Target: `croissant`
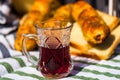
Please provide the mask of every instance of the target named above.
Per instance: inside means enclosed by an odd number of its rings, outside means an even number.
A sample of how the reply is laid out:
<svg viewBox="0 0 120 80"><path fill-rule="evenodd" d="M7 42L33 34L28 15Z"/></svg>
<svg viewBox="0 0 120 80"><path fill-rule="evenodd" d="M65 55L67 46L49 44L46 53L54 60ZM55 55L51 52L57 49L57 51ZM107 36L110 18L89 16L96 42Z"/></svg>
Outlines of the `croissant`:
<svg viewBox="0 0 120 80"><path fill-rule="evenodd" d="M56 9L60 6L60 2L59 4L58 0L35 0L35 2L34 2L32 7L30 11L24 16L23 17L21 20L19 27L18 25L18 30L16 36L14 44L15 49L21 51L22 49L22 44L23 36L21 35L26 34L35 34L37 33L33 25L35 23L37 22L35 21L41 21L48 18L53 14L53 11L51 11ZM34 40L28 40L26 43L26 49L29 50L33 50L36 46L36 44Z"/></svg>
<svg viewBox="0 0 120 80"><path fill-rule="evenodd" d="M55 10L53 16L50 18L44 21L47 21L46 25L45 23L44 26L41 27L47 28L50 27L48 28L61 27L63 28L65 24L66 25L67 22L73 22L74 21L72 17L71 12L72 8L71 10L72 6L72 5L73 4L69 3L68 4L61 6L57 9ZM56 23L55 25L53 21L60 21L63 23L59 26L56 26ZM38 23L39 25L39 22ZM58 24L59 24L59 23L58 22ZM48 25L49 25L49 26L48 27Z"/></svg>
<svg viewBox="0 0 120 80"><path fill-rule="evenodd" d="M108 37L110 33L110 29L109 28L101 17L102 16L99 16L95 9L89 4L83 0L82 0L80 1L79 1L73 4L72 13L73 17L78 23L81 27L83 34L85 38L88 42L88 43L95 44L100 44Z"/></svg>
<svg viewBox="0 0 120 80"><path fill-rule="evenodd" d="M68 4L62 6L58 8L55 12L53 16L54 19L59 19L60 20L61 19L66 20L70 22L73 22L74 21L71 13L72 11L72 6L73 4L72 3L68 3Z"/></svg>

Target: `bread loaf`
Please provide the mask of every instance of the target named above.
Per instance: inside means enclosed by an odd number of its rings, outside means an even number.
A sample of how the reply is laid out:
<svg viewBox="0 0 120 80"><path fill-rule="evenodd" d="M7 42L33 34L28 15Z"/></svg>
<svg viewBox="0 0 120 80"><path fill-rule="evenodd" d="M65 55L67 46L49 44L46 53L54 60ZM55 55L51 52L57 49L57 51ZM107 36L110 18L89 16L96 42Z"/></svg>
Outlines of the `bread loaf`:
<svg viewBox="0 0 120 80"><path fill-rule="evenodd" d="M82 30L83 34L85 38L89 43L96 44L100 44L108 37L110 33L110 29L109 28L101 17L92 6L83 0L81 0L73 4L73 6L72 13L73 17L80 26Z"/></svg>
<svg viewBox="0 0 120 80"><path fill-rule="evenodd" d="M35 34L37 33L35 27L33 26L37 21L41 21L48 18L48 15L49 17L52 13L53 15L53 10L54 10L59 7L60 3L59 4L58 0L34 0L36 1L32 4L34 5L32 6L30 11L24 16L23 17L20 22L20 25L17 27L19 27L17 32L14 44L15 49L21 51L22 49L22 44L23 36L21 35L26 34ZM37 46L35 42L33 41L35 40L28 40L26 43L26 49L28 50L32 50Z"/></svg>
<svg viewBox="0 0 120 80"><path fill-rule="evenodd" d="M110 58L110 57L114 52L114 50L119 43L120 41L120 34L118 34L120 29L120 26L117 26L119 22L119 19L117 17L111 16L105 13L98 11L97 11L100 16L102 17L105 22L109 27L111 29L111 33L109 37L101 44L100 45L92 46L87 42L83 35L82 30L79 24L77 23L74 24L71 34L71 38L70 41L71 43L70 52L72 55L81 56L92 58L100 60L106 59Z"/></svg>

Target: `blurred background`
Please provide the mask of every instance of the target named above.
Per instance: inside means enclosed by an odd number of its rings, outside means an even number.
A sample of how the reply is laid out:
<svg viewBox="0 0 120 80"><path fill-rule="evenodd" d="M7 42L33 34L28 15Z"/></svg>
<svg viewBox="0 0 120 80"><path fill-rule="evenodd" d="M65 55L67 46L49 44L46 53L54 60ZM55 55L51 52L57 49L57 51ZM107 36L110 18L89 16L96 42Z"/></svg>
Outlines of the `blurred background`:
<svg viewBox="0 0 120 80"><path fill-rule="evenodd" d="M85 0L88 2L95 8L99 10L103 11L111 15L117 16L120 17L120 0ZM78 0L63 0L64 3L73 2Z"/></svg>
<svg viewBox="0 0 120 80"><path fill-rule="evenodd" d="M120 0L85 0L90 3L93 7L103 11L108 12L109 8L112 8L118 12L117 14L119 14L120 9L120 5L118 4L120 4ZM13 7L17 9L17 12L19 9L19 12L24 12L28 11L30 7L34 1L35 0L0 0L0 5L5 4L11 5ZM78 0L60 0L61 3L64 4L77 1Z"/></svg>
<svg viewBox="0 0 120 80"><path fill-rule="evenodd" d="M30 10L30 9L32 5L35 0L0 0L0 24L3 24L7 22L8 24L15 19L19 17L21 17ZM95 8L102 11L114 16L120 17L120 0L85 0L88 2ZM76 1L78 0L61 0L59 1L63 4L71 3Z"/></svg>
<svg viewBox="0 0 120 80"><path fill-rule="evenodd" d="M120 11L120 7L119 3L120 5L120 0L85 0L88 2L95 8L99 10L103 11L110 14L110 15L119 16L120 18L120 13L119 15ZM34 1L35 0L0 0L2 2L6 2L10 4L11 4L12 7L16 9L18 13L23 13L27 12L30 8L32 4ZM71 3L76 1L78 0L59 0L62 4Z"/></svg>

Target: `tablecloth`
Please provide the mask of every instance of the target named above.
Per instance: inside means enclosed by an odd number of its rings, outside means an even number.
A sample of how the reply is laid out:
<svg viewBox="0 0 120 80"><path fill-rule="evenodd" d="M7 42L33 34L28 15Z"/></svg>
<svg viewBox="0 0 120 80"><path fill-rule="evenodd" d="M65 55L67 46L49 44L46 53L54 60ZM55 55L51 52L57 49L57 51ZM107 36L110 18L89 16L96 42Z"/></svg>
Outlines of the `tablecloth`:
<svg viewBox="0 0 120 80"><path fill-rule="evenodd" d="M0 80L49 80L46 78L44 78L40 72L35 69L37 68L30 63L29 63L25 56L22 55L22 52L18 51L15 50L14 47L15 32L11 33L6 35L0 34ZM98 61L93 59L81 57L73 56L72 54L72 58L74 66L74 67L71 73L67 77L59 79L57 80L120 80L120 49L120 45L118 45L116 49L113 51L115 51L113 55L112 55L110 59L106 60ZM38 51L31 51L30 53L35 60L39 59L38 58Z"/></svg>

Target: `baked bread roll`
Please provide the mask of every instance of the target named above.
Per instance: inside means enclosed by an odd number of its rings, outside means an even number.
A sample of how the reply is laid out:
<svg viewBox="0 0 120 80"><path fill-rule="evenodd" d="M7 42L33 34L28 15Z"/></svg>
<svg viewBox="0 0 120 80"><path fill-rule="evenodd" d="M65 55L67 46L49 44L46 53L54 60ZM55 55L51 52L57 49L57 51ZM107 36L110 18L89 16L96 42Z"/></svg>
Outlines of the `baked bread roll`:
<svg viewBox="0 0 120 80"><path fill-rule="evenodd" d="M74 21L71 13L72 12L72 8L73 4L72 3L68 3L68 4L62 6L58 8L55 12L53 16L54 19L62 19L66 20L70 22L73 22Z"/></svg>
<svg viewBox="0 0 120 80"><path fill-rule="evenodd" d="M75 23L72 30L71 34L71 38L70 40L71 44L70 48L70 52L72 55L79 56L87 57L99 60L102 60L110 58L111 56L114 52L114 50L119 43L120 41L120 34L118 34L119 32L120 26L117 26L119 22L119 19L117 17L108 15L108 14L98 11L97 12L102 18L109 27L111 31L111 33L109 37L107 38L106 39L104 42L98 45L92 46L87 42L83 35L82 30L79 24L78 26L78 23Z"/></svg>
<svg viewBox="0 0 120 80"><path fill-rule="evenodd" d="M89 4L83 0L76 2L73 4L73 8L72 13L73 17L78 23L80 25L84 36L87 41L92 44L100 44L108 37L110 33L110 29L109 28L101 17L102 16L99 16L95 9Z"/></svg>
<svg viewBox="0 0 120 80"><path fill-rule="evenodd" d="M54 27L61 27L61 28L65 27L65 26L67 22L73 22L73 19L71 14L71 10L72 10L71 8L72 8L72 4L71 3L69 3L65 5L60 6L56 11L54 11L54 14L53 17L52 17L46 20L47 22L46 24L45 23L43 27L48 28L49 27L49 28L54 28ZM59 24L59 21L61 21L62 22L62 24ZM56 23L54 24L53 21L56 21ZM57 23L59 26L56 26ZM47 26L50 25L50 26ZM58 22L57 22L58 21ZM38 23L39 24L39 23Z"/></svg>
<svg viewBox="0 0 120 80"><path fill-rule="evenodd" d="M48 17L52 15L50 14L53 14L53 10L54 10L60 6L60 2L59 4L58 0L35 0L35 2L34 2L32 7L30 11L24 16L23 17L21 20L16 36L16 38L14 44L15 49L21 51L22 49L22 44L23 36L21 35L26 34L35 34L37 33L35 27L33 26L36 21L41 21L48 18ZM35 44L34 40L28 40L26 43L26 49L29 50L33 50L36 46L36 42Z"/></svg>
<svg viewBox="0 0 120 80"><path fill-rule="evenodd" d="M120 42L120 34L118 34L120 29L120 25L114 29L111 33L111 34L103 43L98 45L92 46L86 43L88 42L85 40L83 35L81 29L77 23L75 23L73 29L72 28L71 38L72 36L71 41L74 41L76 44L76 46L72 45L70 47L70 52L72 55L86 57L94 59L101 60L109 59L114 52L115 49Z"/></svg>

